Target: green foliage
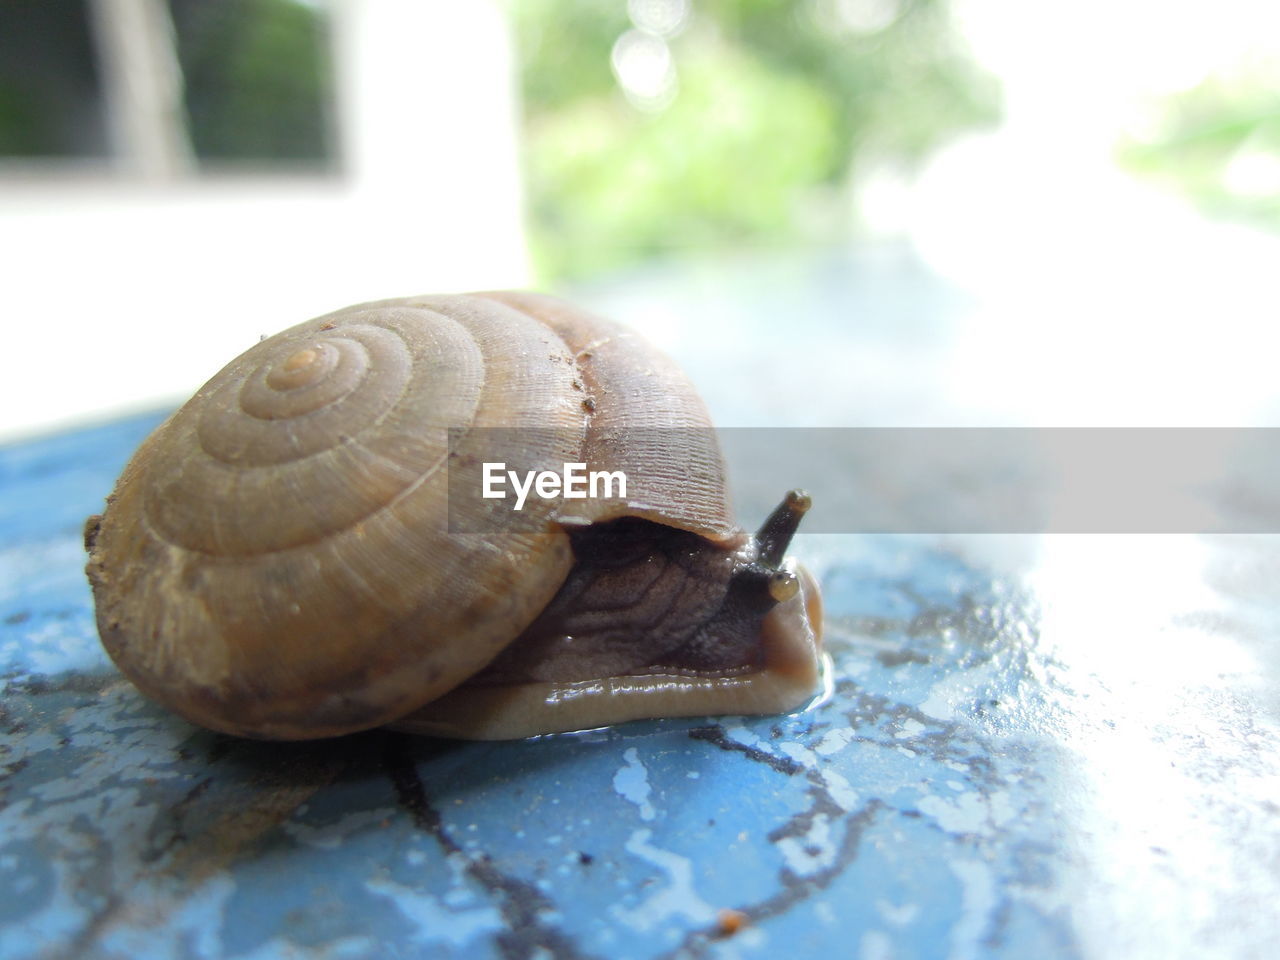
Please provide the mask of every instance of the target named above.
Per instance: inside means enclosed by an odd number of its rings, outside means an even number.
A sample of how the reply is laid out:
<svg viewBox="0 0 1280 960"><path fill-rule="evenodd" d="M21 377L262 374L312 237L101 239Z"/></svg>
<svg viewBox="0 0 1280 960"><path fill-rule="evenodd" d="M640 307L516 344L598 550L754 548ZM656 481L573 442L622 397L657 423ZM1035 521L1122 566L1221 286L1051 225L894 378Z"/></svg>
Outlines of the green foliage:
<svg viewBox="0 0 1280 960"><path fill-rule="evenodd" d="M1165 102L1152 134L1132 138L1120 146L1120 160L1131 168L1187 195L1210 214L1241 218L1273 228L1280 228L1280 92L1280 63L1270 69L1236 76L1218 75Z"/></svg>
<svg viewBox="0 0 1280 960"><path fill-rule="evenodd" d="M912 166L952 133L995 119L996 93L992 82L977 72L957 41L940 0L906 0L889 21L863 33L839 21L835 0L693 0L691 23L669 41L678 80L674 99L660 110L629 102L610 68L612 45L631 27L625 0L511 0L522 66L526 158L535 261L547 278L585 275L669 251L802 240L828 240L848 233L853 212L844 190L866 158Z"/></svg>
<svg viewBox="0 0 1280 960"><path fill-rule="evenodd" d="M48 129L47 114L36 109L30 96L16 84L5 78L0 78L0 157L53 155L60 152L56 137Z"/></svg>
<svg viewBox="0 0 1280 960"><path fill-rule="evenodd" d="M322 21L314 9L293 0L170 0L178 41L178 53L183 72L191 138L197 156L202 159L303 160L322 161L327 155L328 54Z"/></svg>
<svg viewBox="0 0 1280 960"><path fill-rule="evenodd" d="M829 101L805 79L773 76L757 62L734 51L705 52L685 62L678 97L660 116L636 111L621 96L588 97L529 126L533 208L540 238L550 238L541 251L546 269L555 274L586 273L681 246L700 247L783 232L793 215L787 185L820 182L828 176L835 162L834 117Z"/></svg>
<svg viewBox="0 0 1280 960"><path fill-rule="evenodd" d="M108 148L99 92L95 54L85 5L79 0L0 0L0 157L89 157L106 155Z"/></svg>

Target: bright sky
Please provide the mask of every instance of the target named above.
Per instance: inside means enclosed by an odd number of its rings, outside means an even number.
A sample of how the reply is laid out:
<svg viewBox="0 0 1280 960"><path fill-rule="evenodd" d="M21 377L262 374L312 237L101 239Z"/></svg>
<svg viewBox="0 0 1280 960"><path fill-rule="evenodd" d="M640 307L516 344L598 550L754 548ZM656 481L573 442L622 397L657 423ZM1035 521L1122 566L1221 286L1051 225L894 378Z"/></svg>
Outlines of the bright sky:
<svg viewBox="0 0 1280 960"><path fill-rule="evenodd" d="M885 177L871 188L875 214L911 235L933 266L977 295L978 304L952 366L956 407L977 417L1041 425L1242 425L1272 419L1273 359L1280 344L1274 277L1280 238L1236 224L1207 222L1184 201L1137 182L1116 167L1112 153L1119 137L1150 125L1156 97L1196 85L1212 72L1280 61L1280 6L1237 0L1211 4L1140 0L1021 4L996 0L957 0L956 15L980 60L1003 79L1007 120L1000 130L964 139L941 152L915 185Z"/></svg>

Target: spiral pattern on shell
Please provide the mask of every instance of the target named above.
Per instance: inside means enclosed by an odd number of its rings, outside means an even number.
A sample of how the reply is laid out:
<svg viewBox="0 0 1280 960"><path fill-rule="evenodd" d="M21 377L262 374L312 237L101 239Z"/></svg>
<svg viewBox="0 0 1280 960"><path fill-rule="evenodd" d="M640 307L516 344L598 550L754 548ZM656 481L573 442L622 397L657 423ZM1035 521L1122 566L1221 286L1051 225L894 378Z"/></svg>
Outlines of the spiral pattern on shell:
<svg viewBox="0 0 1280 960"><path fill-rule="evenodd" d="M457 509L493 510L503 535L449 533L449 466L511 459L511 450L494 449L489 427L515 428L522 465L549 470L612 448L626 429L595 430L583 390L630 393L635 382L675 368L652 351L615 369L593 360L588 344L607 356L620 330L545 298L497 294L463 297L421 297L359 305L295 326L252 347L222 370L145 442L126 469L93 538L89 568L104 645L125 674L148 695L200 724L234 733L283 738L336 734L390 722L455 687L486 664L547 605L573 560L554 502L530 500L516 524L498 503L476 499ZM586 522L629 513L648 516L724 539L734 535L717 451L664 455L670 463L635 503L598 506ZM658 384L655 403L640 406L641 422L708 424L692 390L679 374L679 385Z"/></svg>

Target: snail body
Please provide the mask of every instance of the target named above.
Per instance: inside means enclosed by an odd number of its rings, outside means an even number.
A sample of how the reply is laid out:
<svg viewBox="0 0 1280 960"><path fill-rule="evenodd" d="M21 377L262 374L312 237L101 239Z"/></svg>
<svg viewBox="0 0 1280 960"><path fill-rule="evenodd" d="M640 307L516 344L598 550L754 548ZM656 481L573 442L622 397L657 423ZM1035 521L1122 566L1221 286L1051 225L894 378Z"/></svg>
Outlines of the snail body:
<svg viewBox="0 0 1280 960"><path fill-rule="evenodd" d="M386 724L421 733L488 739L588 728L643 717L779 712L803 704L816 686L821 614L816 583L782 556L808 501L793 491L752 538L732 519L720 453L701 400L675 364L632 333L552 297L508 292L379 301L334 312L263 340L227 365L145 441L125 468L103 514L86 524L87 566L102 644L122 671L142 692L197 724L237 735L282 739L331 736ZM576 463L626 476L627 486L595 497L530 497L522 506L481 496L483 465L497 462L533 473Z"/></svg>

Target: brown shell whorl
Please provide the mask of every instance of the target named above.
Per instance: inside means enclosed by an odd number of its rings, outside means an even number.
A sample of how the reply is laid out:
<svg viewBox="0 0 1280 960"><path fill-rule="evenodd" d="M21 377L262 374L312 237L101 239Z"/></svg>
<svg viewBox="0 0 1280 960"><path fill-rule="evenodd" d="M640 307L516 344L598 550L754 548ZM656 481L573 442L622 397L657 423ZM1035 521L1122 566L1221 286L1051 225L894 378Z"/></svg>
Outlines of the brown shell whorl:
<svg viewBox="0 0 1280 960"><path fill-rule="evenodd" d="M121 668L145 692L198 722L231 732L278 737L320 736L383 723L446 691L482 666L547 603L571 563L566 539L533 504L525 533L508 537L501 550L474 550L474 539L446 534L448 429L488 424L544 424L565 440L546 460L573 458L584 416L570 400L570 364L546 365L549 351L564 349L543 325L505 308L460 298L442 311L393 304L351 308L293 328L252 347L209 382L145 444L126 471L102 522L89 565L104 643Z"/></svg>

